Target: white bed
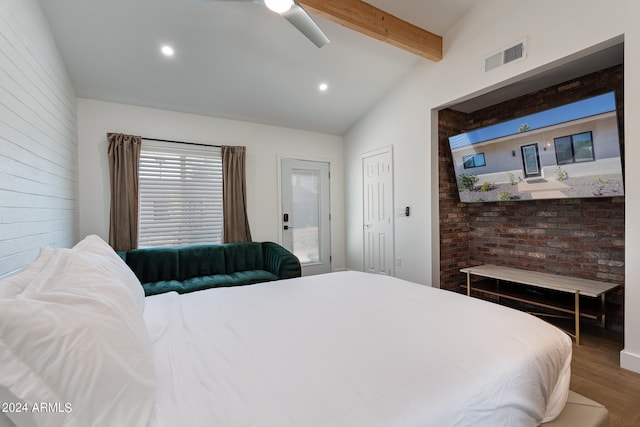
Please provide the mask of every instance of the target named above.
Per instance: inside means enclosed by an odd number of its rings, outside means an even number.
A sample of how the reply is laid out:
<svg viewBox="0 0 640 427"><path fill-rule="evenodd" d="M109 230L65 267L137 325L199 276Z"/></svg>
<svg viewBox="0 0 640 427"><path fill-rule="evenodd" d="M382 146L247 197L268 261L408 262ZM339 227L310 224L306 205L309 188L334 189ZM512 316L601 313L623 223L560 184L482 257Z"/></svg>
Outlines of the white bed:
<svg viewBox="0 0 640 427"><path fill-rule="evenodd" d="M40 427L358 427L535 426L558 415L566 402L570 377L571 341L565 333L530 315L483 301L389 277L355 272L344 272L238 287L213 289L180 295L171 292L146 298L137 279L123 261L98 236L88 236L72 249L42 249L39 257L15 276L0 281L0 426Z"/></svg>
<svg viewBox="0 0 640 427"><path fill-rule="evenodd" d="M217 289L182 295L171 293L147 297L144 317L150 333L156 365L155 405L151 426L285 427L472 426L535 426L558 415L566 400L570 377L571 341L565 333L530 315L487 302L389 277L355 272L342 272L250 286Z"/></svg>

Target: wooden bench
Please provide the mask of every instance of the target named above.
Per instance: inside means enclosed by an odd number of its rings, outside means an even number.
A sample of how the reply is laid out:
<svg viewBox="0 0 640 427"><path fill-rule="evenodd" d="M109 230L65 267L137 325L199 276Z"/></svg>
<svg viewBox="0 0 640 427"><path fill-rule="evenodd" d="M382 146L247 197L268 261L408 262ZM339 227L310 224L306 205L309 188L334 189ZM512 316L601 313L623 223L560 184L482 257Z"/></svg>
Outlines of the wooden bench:
<svg viewBox="0 0 640 427"><path fill-rule="evenodd" d="M473 291L503 299L520 302L570 315L574 318L575 326L575 334L571 334L575 339L578 346L580 342L580 318L599 319L603 328L605 324L605 294L621 285L586 279L520 269L509 267L486 264L462 269L460 271L467 274L467 295L471 296ZM522 284L534 288L545 289L567 294L573 294L569 301L550 300L546 295L515 288L510 283ZM471 275L494 279L494 281L483 281L472 284ZM581 307L581 296L587 297L583 303L584 307Z"/></svg>

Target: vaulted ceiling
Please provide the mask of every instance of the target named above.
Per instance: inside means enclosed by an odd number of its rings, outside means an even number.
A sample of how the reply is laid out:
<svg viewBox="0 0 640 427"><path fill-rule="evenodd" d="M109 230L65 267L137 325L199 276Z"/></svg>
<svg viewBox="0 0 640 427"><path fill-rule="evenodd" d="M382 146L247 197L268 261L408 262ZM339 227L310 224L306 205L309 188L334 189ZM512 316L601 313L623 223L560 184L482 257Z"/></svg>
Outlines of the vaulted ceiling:
<svg viewBox="0 0 640 427"><path fill-rule="evenodd" d="M187 0L40 0L79 97L166 109L340 135L344 133L420 61L439 61L441 38L474 4L474 0L370 0L365 3L358 0L299 0L332 42L318 49L285 20L262 5L246 1L210 2ZM169 44L176 53L171 57L164 57L159 50ZM327 91L318 90L320 83L327 83Z"/></svg>

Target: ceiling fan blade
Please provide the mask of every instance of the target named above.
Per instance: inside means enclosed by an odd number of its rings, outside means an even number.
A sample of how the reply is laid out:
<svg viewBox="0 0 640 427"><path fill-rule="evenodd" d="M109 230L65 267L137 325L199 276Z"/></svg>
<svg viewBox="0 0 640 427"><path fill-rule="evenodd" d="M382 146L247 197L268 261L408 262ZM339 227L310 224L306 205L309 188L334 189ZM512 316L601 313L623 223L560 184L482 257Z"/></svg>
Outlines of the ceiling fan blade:
<svg viewBox="0 0 640 427"><path fill-rule="evenodd" d="M321 47L329 43L329 39L320 28L300 5L296 1L288 11L280 14L293 25L318 47Z"/></svg>
<svg viewBox="0 0 640 427"><path fill-rule="evenodd" d="M279 14L286 19L318 47L322 47L329 43L329 39L320 28L300 5L294 0L293 4L288 11ZM264 5L264 0L191 0L194 2L216 2L231 1L256 3Z"/></svg>

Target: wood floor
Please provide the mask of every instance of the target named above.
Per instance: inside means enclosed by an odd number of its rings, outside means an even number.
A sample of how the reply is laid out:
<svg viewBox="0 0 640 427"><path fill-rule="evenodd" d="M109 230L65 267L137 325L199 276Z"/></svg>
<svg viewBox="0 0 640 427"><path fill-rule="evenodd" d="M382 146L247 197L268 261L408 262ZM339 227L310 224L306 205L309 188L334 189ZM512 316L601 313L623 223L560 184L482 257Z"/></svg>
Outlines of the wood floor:
<svg viewBox="0 0 640 427"><path fill-rule="evenodd" d="M602 404L609 410L610 422L610 427L640 427L640 374L623 369L619 367L619 356L623 346L622 336L603 332L597 328L585 330L581 333L581 346L573 346L572 374L570 389Z"/></svg>

